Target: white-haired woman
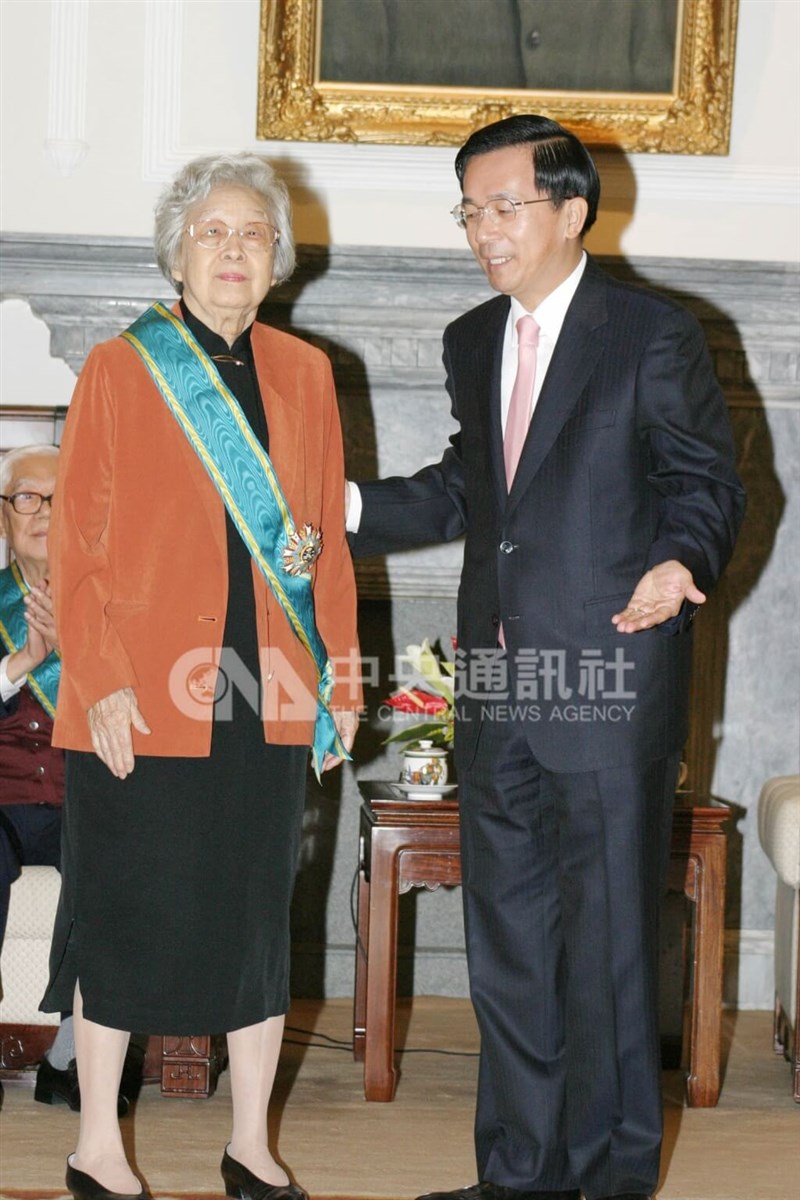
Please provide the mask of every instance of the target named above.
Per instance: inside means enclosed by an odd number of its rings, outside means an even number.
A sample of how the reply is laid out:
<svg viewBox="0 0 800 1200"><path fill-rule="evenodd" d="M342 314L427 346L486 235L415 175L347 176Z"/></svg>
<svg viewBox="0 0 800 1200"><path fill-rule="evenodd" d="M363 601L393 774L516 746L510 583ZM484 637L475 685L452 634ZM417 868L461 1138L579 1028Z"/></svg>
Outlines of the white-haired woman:
<svg viewBox="0 0 800 1200"><path fill-rule="evenodd" d="M244 154L200 159L182 169L157 203L155 240L159 264L181 295L173 310L155 305L118 338L94 348L81 374L66 422L53 524L56 552L50 567L64 663L54 739L68 750L63 885L45 1009L61 1009L73 996L82 1111L78 1145L68 1161L67 1185L75 1200L103 1200L146 1195L125 1157L116 1116L116 1090L129 1030L176 1035L227 1032L234 1126L220 1166L227 1194L245 1200L302 1199L266 1146L266 1117L288 1003L289 907L296 869L310 747L317 772L339 763L352 745L362 695L351 666L337 679L333 664L357 656L354 580L343 525L344 471L340 427L329 361L320 351L255 320L269 287L287 278L295 264L287 190L262 157Z"/></svg>

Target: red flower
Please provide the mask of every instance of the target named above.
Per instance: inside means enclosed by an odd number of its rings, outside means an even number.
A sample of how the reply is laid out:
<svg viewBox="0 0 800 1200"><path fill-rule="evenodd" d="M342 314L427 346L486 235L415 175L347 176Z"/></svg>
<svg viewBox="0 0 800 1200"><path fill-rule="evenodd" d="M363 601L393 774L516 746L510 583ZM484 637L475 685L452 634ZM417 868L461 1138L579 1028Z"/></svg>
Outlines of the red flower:
<svg viewBox="0 0 800 1200"><path fill-rule="evenodd" d="M387 704L398 711L406 713L433 715L438 715L446 712L449 706L445 697L433 694L417 688L408 688L395 693L386 700Z"/></svg>

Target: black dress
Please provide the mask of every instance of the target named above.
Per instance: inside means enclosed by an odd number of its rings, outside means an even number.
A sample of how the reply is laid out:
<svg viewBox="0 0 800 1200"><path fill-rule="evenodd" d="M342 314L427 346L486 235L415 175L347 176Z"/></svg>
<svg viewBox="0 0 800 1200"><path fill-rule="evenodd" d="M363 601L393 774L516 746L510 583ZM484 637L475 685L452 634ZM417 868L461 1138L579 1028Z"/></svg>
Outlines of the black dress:
<svg viewBox="0 0 800 1200"><path fill-rule="evenodd" d="M92 754L68 750L62 853L62 890L51 955L51 980L42 1007L46 1012L71 1009L75 982L79 979L86 1018L103 1025L150 1034L186 1035L227 1032L286 1012L289 1000L289 911L298 860L309 747L267 745L252 693L260 678L250 555L226 513L229 594L210 758L167 758L138 755L133 773L121 782ZM267 451L268 437L247 330L231 348L183 307L185 321L208 354L219 357L217 367Z"/></svg>

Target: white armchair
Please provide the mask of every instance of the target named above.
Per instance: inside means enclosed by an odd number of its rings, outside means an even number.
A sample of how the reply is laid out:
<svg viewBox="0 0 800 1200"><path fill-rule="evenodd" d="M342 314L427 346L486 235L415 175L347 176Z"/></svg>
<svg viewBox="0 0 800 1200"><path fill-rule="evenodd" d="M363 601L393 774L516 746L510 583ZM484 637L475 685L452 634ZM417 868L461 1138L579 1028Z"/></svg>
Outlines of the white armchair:
<svg viewBox="0 0 800 1200"><path fill-rule="evenodd" d="M60 874L53 866L23 866L20 878L12 885L8 921L0 962L0 1071L8 1075L40 1061L55 1035L60 1018L59 1013L41 1013L38 1008L48 981L49 954L60 887Z"/></svg>
<svg viewBox="0 0 800 1200"><path fill-rule="evenodd" d="M783 1053L792 1065L794 1099L800 1104L800 775L772 778L764 784L758 801L758 825L760 842L777 873L775 928L775 1006L774 1045L776 1052Z"/></svg>

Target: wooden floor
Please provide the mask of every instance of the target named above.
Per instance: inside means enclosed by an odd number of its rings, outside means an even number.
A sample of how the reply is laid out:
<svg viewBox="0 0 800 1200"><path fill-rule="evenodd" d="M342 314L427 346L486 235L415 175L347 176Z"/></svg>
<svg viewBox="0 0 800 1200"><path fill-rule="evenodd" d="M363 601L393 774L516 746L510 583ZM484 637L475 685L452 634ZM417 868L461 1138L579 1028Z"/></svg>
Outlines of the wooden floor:
<svg viewBox="0 0 800 1200"><path fill-rule="evenodd" d="M402 1074L393 1104L368 1104L363 1100L361 1072L348 1050L352 1009L349 1000L297 1003L286 1024L313 1034L288 1030L286 1043L271 1117L272 1139L282 1158L312 1197L372 1197L411 1200L422 1192L475 1183L472 1134L477 1038L468 1002L438 998L418 998L401 1006L399 1018ZM789 1066L772 1053L770 1013L727 1014L724 1033L725 1076L719 1107L710 1110L686 1109L681 1104L681 1076L676 1072L664 1073L667 1132L659 1200L800 1200L800 1107L792 1103ZM228 1076L224 1073L215 1096L207 1100L164 1100L153 1086L145 1089L133 1117L123 1121L128 1148L156 1198L192 1193L205 1197L221 1196L219 1161L229 1132L230 1096ZM65 1159L76 1141L77 1117L66 1109L34 1103L30 1086L7 1087L0 1123L0 1198L24 1189L30 1197L62 1194Z"/></svg>

